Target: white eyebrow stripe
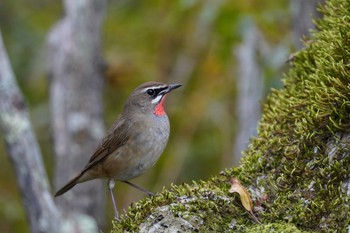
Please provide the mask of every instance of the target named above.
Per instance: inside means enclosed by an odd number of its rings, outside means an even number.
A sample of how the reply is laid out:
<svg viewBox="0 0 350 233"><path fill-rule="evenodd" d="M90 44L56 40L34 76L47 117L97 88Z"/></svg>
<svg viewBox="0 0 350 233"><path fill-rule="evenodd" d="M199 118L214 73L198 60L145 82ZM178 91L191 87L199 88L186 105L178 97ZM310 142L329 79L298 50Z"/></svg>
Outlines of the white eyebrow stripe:
<svg viewBox="0 0 350 233"><path fill-rule="evenodd" d="M160 89L168 87L166 86L168 85L163 85L161 86L156 86L144 88L144 91L142 92L146 92L150 89Z"/></svg>
<svg viewBox="0 0 350 233"><path fill-rule="evenodd" d="M155 104L159 102L163 96L164 95L160 95L158 96L150 102L153 104Z"/></svg>

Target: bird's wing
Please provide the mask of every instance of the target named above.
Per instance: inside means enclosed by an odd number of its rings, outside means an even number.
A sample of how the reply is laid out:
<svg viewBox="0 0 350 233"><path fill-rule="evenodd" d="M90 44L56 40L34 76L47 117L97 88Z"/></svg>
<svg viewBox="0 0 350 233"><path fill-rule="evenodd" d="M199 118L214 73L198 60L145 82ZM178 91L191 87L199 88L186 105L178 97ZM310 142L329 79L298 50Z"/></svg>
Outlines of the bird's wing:
<svg viewBox="0 0 350 233"><path fill-rule="evenodd" d="M94 166L100 162L104 161L106 158L118 148L122 146L127 142L128 138L128 134L130 123L126 120L120 117L119 117L112 126L109 131L107 135L102 141L90 159L88 163L85 167L83 171L84 172Z"/></svg>

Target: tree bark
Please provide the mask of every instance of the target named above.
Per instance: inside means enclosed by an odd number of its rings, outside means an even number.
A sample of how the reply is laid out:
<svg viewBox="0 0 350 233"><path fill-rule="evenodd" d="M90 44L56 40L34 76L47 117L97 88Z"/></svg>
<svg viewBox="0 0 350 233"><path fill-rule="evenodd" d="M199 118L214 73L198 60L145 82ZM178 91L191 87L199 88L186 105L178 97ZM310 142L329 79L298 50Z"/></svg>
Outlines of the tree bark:
<svg viewBox="0 0 350 233"><path fill-rule="evenodd" d="M64 213L60 211L55 204L50 191L48 179L43 164L40 149L36 140L29 117L26 104L22 94L17 84L6 52L4 47L0 32L0 131L4 138L9 157L14 168L21 195L22 196L30 230L33 233L89 233L97 232L97 228L92 219L83 215L73 215Z"/></svg>
<svg viewBox="0 0 350 233"><path fill-rule="evenodd" d="M260 32L252 21L248 20L245 23L245 29L242 36L242 42L234 51L238 61L237 90L236 106L238 126L234 145L233 158L234 163L237 164L241 156L241 152L248 147L249 138L257 134L257 127L258 121L261 115L261 109L259 101L262 99L264 87L264 77L261 65L258 61L260 55L266 46L264 43L264 39Z"/></svg>
<svg viewBox="0 0 350 233"><path fill-rule="evenodd" d="M48 69L51 79L50 91L51 111L51 121L53 133L54 149L56 160L54 183L56 191L76 175L86 164L105 132L103 121L103 97L104 75L104 63L101 56L100 41L101 27L106 7L106 0L64 0L65 17L53 28L48 38ZM70 191L57 199L58 205L66 210L80 212L88 214L97 220L101 228L105 223L105 187L102 181L92 181L75 187Z"/></svg>
<svg viewBox="0 0 350 233"><path fill-rule="evenodd" d="M31 123L30 122L25 101L18 87L0 34L0 128L4 138L9 157L15 171L17 180L23 200L29 223L31 232L59 232L53 227L58 225L60 219L58 218L59 214L49 191L49 185L47 177L41 158L40 150L34 135Z"/></svg>
<svg viewBox="0 0 350 233"><path fill-rule="evenodd" d="M323 4L325 0L307 0L309 1L301 0L290 0L290 7L292 14L293 39L297 49L301 49L303 46L302 37L310 37L310 30L314 29L315 27L312 21L312 19L320 18L320 14L317 10L317 4Z"/></svg>

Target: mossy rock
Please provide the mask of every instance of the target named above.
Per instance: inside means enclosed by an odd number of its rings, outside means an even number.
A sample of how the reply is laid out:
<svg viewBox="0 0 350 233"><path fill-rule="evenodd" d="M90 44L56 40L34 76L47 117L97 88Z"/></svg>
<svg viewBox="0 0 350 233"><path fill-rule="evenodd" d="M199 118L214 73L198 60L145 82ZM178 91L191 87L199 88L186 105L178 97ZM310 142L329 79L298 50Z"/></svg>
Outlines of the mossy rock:
<svg viewBox="0 0 350 233"><path fill-rule="evenodd" d="M318 29L306 43L305 48L296 54L291 61L291 68L284 80L284 88L272 91L263 105L263 115L258 126L258 136L252 139L249 149L246 151L239 167L230 169L207 181L177 186L173 186L171 190L165 190L152 198L144 199L132 205L126 215L122 216L120 223L114 222L113 232L174 232L176 229L181 232L346 232L350 222L349 198L350 194L350 47L350 0L329 0L320 10L325 16L316 23ZM233 177L238 178L250 191L255 207L255 214L262 224L257 224L241 205L239 196L228 192L230 185L229 180Z"/></svg>

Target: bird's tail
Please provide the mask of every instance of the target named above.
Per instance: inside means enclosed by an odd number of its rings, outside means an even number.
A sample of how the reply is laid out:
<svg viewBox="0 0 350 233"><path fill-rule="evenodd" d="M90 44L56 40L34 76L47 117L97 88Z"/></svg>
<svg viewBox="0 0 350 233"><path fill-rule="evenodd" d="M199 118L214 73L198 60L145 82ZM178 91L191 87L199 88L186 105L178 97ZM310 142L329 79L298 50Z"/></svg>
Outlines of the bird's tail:
<svg viewBox="0 0 350 233"><path fill-rule="evenodd" d="M79 180L83 174L84 173L80 173L80 174L67 183L67 184L57 191L54 196L56 197L61 195L68 191L72 188L78 183L79 183Z"/></svg>

